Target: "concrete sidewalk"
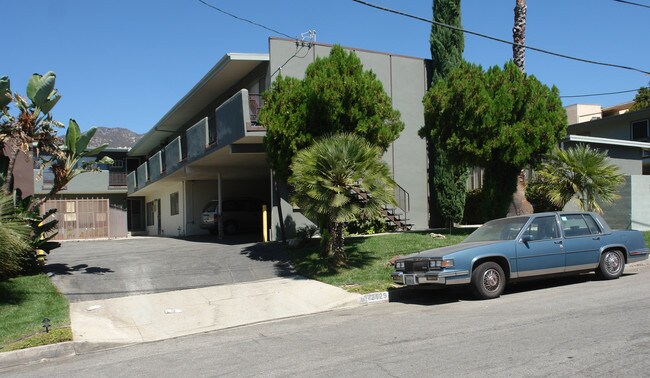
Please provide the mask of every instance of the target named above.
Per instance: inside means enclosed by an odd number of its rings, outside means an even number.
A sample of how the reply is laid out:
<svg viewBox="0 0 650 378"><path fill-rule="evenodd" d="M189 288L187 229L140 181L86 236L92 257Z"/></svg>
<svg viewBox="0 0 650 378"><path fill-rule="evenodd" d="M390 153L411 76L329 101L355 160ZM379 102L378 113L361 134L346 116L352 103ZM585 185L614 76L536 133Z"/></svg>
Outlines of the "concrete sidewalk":
<svg viewBox="0 0 650 378"><path fill-rule="evenodd" d="M203 288L72 303L70 313L74 341L78 343L105 344L125 344L154 341L260 322L362 305L361 295L350 293L342 289L297 276L286 278L278 278L245 283L207 287Z"/></svg>

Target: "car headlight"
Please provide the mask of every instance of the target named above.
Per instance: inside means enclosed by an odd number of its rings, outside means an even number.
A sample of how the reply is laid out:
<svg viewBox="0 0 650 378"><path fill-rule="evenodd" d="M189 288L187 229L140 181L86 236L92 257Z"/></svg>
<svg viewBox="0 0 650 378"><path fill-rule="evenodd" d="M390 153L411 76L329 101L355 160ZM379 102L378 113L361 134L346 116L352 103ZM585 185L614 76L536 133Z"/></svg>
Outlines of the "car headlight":
<svg viewBox="0 0 650 378"><path fill-rule="evenodd" d="M397 261L395 264L395 268L398 269L404 269L404 262L402 261Z"/></svg>
<svg viewBox="0 0 650 378"><path fill-rule="evenodd" d="M445 259L443 260L442 261L442 267L445 268L449 268L454 267L454 259Z"/></svg>
<svg viewBox="0 0 650 378"><path fill-rule="evenodd" d="M454 260L452 259L447 259L441 260L438 259L434 260L430 260L429 263L429 268L433 269L438 268L438 269L443 268L450 268L454 266Z"/></svg>

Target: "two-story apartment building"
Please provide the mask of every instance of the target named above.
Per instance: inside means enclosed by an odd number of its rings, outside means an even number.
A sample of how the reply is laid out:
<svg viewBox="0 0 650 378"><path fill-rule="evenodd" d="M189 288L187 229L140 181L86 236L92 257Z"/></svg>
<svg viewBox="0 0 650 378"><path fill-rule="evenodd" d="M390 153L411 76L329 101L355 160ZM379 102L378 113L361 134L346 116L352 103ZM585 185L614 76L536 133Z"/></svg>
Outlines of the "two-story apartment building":
<svg viewBox="0 0 650 378"><path fill-rule="evenodd" d="M330 45L270 37L268 53L258 54L229 53L224 56L194 87L151 128L129 152L129 157L142 157L142 164L127 176L129 202L133 205L142 204L145 210L144 218L148 234L174 236L208 233L200 228L202 208L211 200L238 197L256 198L269 204L268 222L271 240L279 239L280 215L290 238L301 225L310 223L299 211L291 206L284 187L276 191L273 175L266 161L263 143L265 128L257 120L257 114L263 105L260 95L279 74L302 79L308 65L317 58L329 55ZM415 228L427 228L429 217L426 143L417 134L424 122L422 100L429 83L428 62L423 59L357 49L347 49L356 52L366 69L374 72L391 98L395 109L400 110L405 129L384 155L398 185L396 194L401 212Z"/></svg>

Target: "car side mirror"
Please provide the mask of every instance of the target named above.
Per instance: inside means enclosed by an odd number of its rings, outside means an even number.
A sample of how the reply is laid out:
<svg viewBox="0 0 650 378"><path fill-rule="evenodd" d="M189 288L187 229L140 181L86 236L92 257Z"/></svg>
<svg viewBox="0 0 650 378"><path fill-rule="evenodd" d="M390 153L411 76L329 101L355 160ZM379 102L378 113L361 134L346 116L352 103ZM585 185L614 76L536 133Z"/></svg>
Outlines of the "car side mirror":
<svg viewBox="0 0 650 378"><path fill-rule="evenodd" d="M527 243L533 240L533 236L529 234L522 235L520 242L525 243Z"/></svg>

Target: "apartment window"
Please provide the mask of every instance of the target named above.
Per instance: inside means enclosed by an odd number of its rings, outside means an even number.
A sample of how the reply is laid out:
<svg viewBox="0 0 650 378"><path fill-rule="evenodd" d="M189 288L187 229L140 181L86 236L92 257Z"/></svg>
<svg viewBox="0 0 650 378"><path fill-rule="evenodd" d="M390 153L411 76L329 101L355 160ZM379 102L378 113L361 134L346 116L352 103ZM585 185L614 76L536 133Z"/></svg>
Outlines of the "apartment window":
<svg viewBox="0 0 650 378"><path fill-rule="evenodd" d="M111 165L111 169L124 169L124 160L116 159L115 159Z"/></svg>
<svg viewBox="0 0 650 378"><path fill-rule="evenodd" d="M147 226L153 226L154 224L154 213L155 205L153 201L151 202L147 202L146 205L146 222Z"/></svg>
<svg viewBox="0 0 650 378"><path fill-rule="evenodd" d="M645 141L650 140L650 123L648 119L644 120L632 122L632 139L636 141Z"/></svg>
<svg viewBox="0 0 650 378"><path fill-rule="evenodd" d="M180 193L177 192L170 194L170 203L171 215L175 215L179 214L179 194Z"/></svg>

